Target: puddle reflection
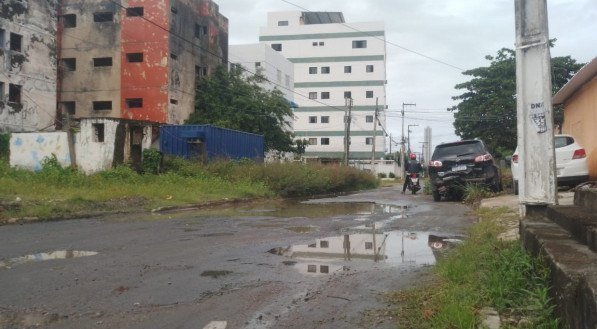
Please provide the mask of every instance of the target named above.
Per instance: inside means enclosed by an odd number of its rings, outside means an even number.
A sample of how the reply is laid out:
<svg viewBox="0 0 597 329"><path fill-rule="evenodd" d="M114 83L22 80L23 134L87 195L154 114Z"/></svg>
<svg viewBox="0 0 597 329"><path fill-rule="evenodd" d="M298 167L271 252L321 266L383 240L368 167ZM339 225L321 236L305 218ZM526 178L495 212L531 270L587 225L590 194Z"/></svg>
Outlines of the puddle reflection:
<svg viewBox="0 0 597 329"><path fill-rule="evenodd" d="M23 264L31 262L35 262L51 260L62 259L67 259L97 255L99 252L88 251L64 250L55 251L46 253L38 253L15 258L10 259L6 261L0 261L0 269L8 269L14 266Z"/></svg>
<svg viewBox="0 0 597 329"><path fill-rule="evenodd" d="M360 261L384 263L393 266L415 265L414 266L432 265L436 263L436 251L447 249L462 241L456 238L442 237L425 232L393 231L380 233L376 230L376 234L370 233L357 233L319 239L312 243L303 245L295 245L282 248L275 248L268 251L273 254L289 258L296 262L295 267L300 272L304 274L328 274L343 270L350 261Z"/></svg>

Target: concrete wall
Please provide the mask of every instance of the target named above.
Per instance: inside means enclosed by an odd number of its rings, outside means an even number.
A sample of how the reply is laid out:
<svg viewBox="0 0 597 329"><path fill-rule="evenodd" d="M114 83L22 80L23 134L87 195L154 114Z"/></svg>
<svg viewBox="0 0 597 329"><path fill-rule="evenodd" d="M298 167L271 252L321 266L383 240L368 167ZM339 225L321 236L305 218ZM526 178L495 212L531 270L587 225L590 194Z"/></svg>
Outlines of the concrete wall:
<svg viewBox="0 0 597 329"><path fill-rule="evenodd" d="M47 130L54 130L56 111L56 60L57 0L42 1L26 0L19 1L5 0L0 7L0 132L13 132ZM21 96L15 101L9 103L9 89L11 84L21 89ZM11 34L22 36L19 48L11 47ZM13 42L19 38L15 37Z"/></svg>
<svg viewBox="0 0 597 329"><path fill-rule="evenodd" d="M592 180L597 180L597 129L595 129L597 122L597 76L582 87L565 103L563 133L571 135L575 137L580 145L585 148L587 154L589 166L589 175Z"/></svg>
<svg viewBox="0 0 597 329"><path fill-rule="evenodd" d="M68 146L67 132L49 132L47 133L15 133L11 134L10 145L10 165L21 168L33 170L41 170L43 160L47 157L51 157L53 153L63 166L69 166L71 162Z"/></svg>
<svg viewBox="0 0 597 329"><path fill-rule="evenodd" d="M294 129L297 137L308 139L313 138L317 140L317 144L307 146L305 157L334 158L343 158L344 138L345 92L350 92L353 102L351 133L351 159L370 159L371 146L366 143L367 138L373 137L373 122L366 122L366 117L374 115L376 98L379 99L380 120L385 127L384 109L386 102L386 71L385 28L383 22L348 23L352 28L336 23L303 25L300 19L302 12L277 12L268 14L268 26L260 28L260 42L267 45L280 44L282 48L280 53L294 64L294 89L297 95L309 96L313 92L317 99L309 99L305 97L294 97L299 106L295 111ZM377 128L376 143L376 158L382 157L385 150L385 139L381 130ZM353 41L366 41L367 45L363 48L353 48ZM321 116L329 116L329 123L320 123ZM321 138L329 138L329 145L321 145ZM288 26L278 26L279 21L289 21ZM317 123L313 123L308 119L312 116L318 117ZM373 65L373 72L367 72L367 65ZM366 96L368 91L373 93L370 98ZM350 72L345 72L345 67L350 67ZM322 73L323 67L330 72Z"/></svg>
<svg viewBox="0 0 597 329"><path fill-rule="evenodd" d="M116 140L119 124L119 120L99 119L90 119L86 120L82 120L80 126L80 131L76 136L75 151L77 159L77 165L80 170L88 174L107 169L112 168L114 160L116 147ZM96 138L94 124L104 124L104 140L100 142Z"/></svg>
<svg viewBox="0 0 597 329"><path fill-rule="evenodd" d="M76 15L76 27L64 27L64 21L60 23L61 39L60 59L74 58L76 62L76 70L72 71L67 70L64 65L60 65L60 85L59 102L75 102L75 117L102 117L119 118L121 111L121 55L120 49L121 45L121 23L120 8L108 0L93 0L89 1L73 0L63 0L62 15ZM94 16L95 12L113 12L113 21L107 22L94 22ZM100 67L94 67L93 58L112 57L112 66ZM111 101L111 109L98 111L93 109L93 101Z"/></svg>
<svg viewBox="0 0 597 329"><path fill-rule="evenodd" d="M175 59L169 58L170 75L168 89L169 96L168 124L182 124L194 110L197 70L204 68L209 75L218 65L227 65L228 55L228 19L219 13L219 6L210 0L172 0L171 5L175 9L170 16L170 30L179 37L170 37L170 53L175 55ZM207 34L197 37L195 31L196 24L207 28Z"/></svg>

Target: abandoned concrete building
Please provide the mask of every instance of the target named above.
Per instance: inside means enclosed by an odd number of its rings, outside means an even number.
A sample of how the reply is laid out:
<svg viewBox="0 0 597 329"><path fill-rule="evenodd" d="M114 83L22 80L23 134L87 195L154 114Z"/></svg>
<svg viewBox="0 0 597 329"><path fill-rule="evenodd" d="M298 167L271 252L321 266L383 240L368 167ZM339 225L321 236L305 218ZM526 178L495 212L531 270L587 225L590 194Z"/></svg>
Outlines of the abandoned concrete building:
<svg viewBox="0 0 597 329"><path fill-rule="evenodd" d="M0 6L0 132L35 131L54 130L56 113L57 53L56 31L57 25L57 0L35 1L3 0Z"/></svg>
<svg viewBox="0 0 597 329"><path fill-rule="evenodd" d="M182 124L194 109L196 85L197 79L210 73L218 65L226 64L228 60L228 19L220 14L218 6L210 0L66 0L60 1L8 0L1 5L0 28L0 53L5 64L0 72L0 131L21 132L62 129L65 117L81 129L79 136L92 136L89 143L106 143L115 145L111 162L138 162L141 157L141 151L157 141L159 124ZM87 163L106 163L105 158L95 161L87 159ZM73 161L81 158L81 154L71 154ZM85 171L96 171L104 168L89 168ZM83 153L94 148L84 148ZM110 130L115 125L120 128Z"/></svg>

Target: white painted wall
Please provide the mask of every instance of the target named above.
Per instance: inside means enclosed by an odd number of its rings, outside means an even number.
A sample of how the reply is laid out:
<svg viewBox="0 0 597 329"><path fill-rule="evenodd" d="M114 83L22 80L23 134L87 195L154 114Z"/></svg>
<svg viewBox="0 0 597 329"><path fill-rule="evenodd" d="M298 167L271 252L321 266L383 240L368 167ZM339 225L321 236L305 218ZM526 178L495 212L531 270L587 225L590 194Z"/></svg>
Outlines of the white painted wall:
<svg viewBox="0 0 597 329"><path fill-rule="evenodd" d="M75 149L77 160L77 165L80 170L88 174L111 168L114 158L115 142L116 130L120 121L112 119L85 119L81 120L80 131L76 136L75 141ZM94 140L94 131L93 124L101 124L104 123L104 142L98 142Z"/></svg>
<svg viewBox="0 0 597 329"><path fill-rule="evenodd" d="M51 157L53 153L63 166L69 166L71 162L68 146L67 132L50 132L48 133L12 133L10 140L10 156L9 161L10 165L15 167L37 171L41 170L43 160L47 157Z"/></svg>

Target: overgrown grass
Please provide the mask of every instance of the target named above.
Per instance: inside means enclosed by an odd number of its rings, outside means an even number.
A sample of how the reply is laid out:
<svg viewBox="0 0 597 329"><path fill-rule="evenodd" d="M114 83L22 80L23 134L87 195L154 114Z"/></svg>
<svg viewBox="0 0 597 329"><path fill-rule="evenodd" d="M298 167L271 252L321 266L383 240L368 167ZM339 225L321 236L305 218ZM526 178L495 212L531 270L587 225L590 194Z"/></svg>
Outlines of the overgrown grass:
<svg viewBox="0 0 597 329"><path fill-rule="evenodd" d="M518 241L503 242L496 238L503 229L493 220L483 220L471 228L468 240L445 258L438 261L436 268L434 281L431 285L406 292L391 294L390 299L398 305L397 313L400 327L411 328L475 328L480 322L478 311L484 307L493 307L499 312L503 320L503 328L560 328L560 323L553 315L553 306L548 296L548 284L549 270L538 260L526 253ZM493 216L509 216L503 208L498 211L493 212Z"/></svg>
<svg viewBox="0 0 597 329"><path fill-rule="evenodd" d="M485 185L477 184L467 184L464 188L463 202L474 205L478 205L482 199L487 198L492 196L493 194Z"/></svg>
<svg viewBox="0 0 597 329"><path fill-rule="evenodd" d="M353 168L296 164L285 164L261 165L249 161L229 162L219 162L203 165L179 159L167 159L164 163L163 174L139 174L127 166L123 166L88 176L69 168L62 168L56 159L48 159L43 165L43 169L37 173L11 168L4 162L0 160L0 204L14 204L17 197L22 201L4 210L0 209L0 220L15 217L38 217L42 218L74 215L87 212L150 209L157 207L206 202L225 199L253 198L281 196L286 197L303 196L376 187L377 179L373 176Z"/></svg>

